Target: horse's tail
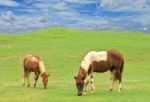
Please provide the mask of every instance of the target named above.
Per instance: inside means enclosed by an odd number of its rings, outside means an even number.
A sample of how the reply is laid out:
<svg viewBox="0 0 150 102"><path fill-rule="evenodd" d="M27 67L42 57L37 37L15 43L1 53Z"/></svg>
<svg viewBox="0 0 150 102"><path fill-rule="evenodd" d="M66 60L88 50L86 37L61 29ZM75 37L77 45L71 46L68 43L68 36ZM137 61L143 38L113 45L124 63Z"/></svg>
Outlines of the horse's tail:
<svg viewBox="0 0 150 102"><path fill-rule="evenodd" d="M120 74L122 74L124 65L124 61L122 61L120 68Z"/></svg>
<svg viewBox="0 0 150 102"><path fill-rule="evenodd" d="M119 84L121 82L122 78L122 74L124 65L124 61L123 60L119 68L117 70L116 68L115 76L115 80L119 80Z"/></svg>

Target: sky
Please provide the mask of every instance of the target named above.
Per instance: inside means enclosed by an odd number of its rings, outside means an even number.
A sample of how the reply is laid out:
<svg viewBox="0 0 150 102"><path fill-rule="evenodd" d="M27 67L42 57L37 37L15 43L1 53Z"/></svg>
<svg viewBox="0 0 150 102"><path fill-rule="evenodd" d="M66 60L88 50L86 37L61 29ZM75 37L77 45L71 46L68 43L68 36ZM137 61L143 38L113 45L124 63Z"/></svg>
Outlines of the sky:
<svg viewBox="0 0 150 102"><path fill-rule="evenodd" d="M22 33L29 32L34 30L45 29L55 27L62 27L74 29L89 30L107 30L122 31L141 32L150 33L150 0L0 0L0 33Z"/></svg>

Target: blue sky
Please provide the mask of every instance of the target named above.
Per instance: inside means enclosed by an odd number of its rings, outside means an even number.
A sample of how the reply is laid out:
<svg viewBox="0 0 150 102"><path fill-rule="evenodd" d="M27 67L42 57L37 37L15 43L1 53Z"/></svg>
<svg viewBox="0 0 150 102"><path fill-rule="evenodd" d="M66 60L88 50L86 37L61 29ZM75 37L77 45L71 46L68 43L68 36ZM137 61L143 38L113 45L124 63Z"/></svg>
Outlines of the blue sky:
<svg viewBox="0 0 150 102"><path fill-rule="evenodd" d="M55 27L63 27L76 29L89 30L110 30L129 31L133 31L150 33L150 0L0 0L0 32L3 33L20 33L29 32L35 30L48 28Z"/></svg>

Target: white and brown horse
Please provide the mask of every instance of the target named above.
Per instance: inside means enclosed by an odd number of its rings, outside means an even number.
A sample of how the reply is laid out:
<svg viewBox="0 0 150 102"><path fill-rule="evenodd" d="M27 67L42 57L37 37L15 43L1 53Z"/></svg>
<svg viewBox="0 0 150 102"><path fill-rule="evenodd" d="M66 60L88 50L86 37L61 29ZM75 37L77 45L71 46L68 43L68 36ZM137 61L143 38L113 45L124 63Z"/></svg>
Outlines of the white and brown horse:
<svg viewBox="0 0 150 102"><path fill-rule="evenodd" d="M81 96L83 93L85 87L85 91L88 84L89 85L90 83L92 90L96 89L94 88L93 79L93 72L104 73L102 72L110 71L112 76L112 81L111 85L109 89L111 91L113 90L114 82L118 80L119 80L119 92L121 91L122 71L123 73L124 60L122 54L116 50L110 50L106 51L102 51L98 52L92 51L88 53L87 54L82 61L80 67L79 72L77 76L78 77L75 77L77 89L78 91L78 96Z"/></svg>
<svg viewBox="0 0 150 102"><path fill-rule="evenodd" d="M25 79L27 79L28 83L28 87L30 87L29 78L29 76L30 72L34 72L35 76L34 81L35 79L34 86L35 88L36 86L36 85L39 75L41 75L43 81L44 89L48 88L47 87L48 79L49 74L47 74L44 63L39 56L28 55L24 58L23 63L24 70L23 81L23 86L25 86Z"/></svg>

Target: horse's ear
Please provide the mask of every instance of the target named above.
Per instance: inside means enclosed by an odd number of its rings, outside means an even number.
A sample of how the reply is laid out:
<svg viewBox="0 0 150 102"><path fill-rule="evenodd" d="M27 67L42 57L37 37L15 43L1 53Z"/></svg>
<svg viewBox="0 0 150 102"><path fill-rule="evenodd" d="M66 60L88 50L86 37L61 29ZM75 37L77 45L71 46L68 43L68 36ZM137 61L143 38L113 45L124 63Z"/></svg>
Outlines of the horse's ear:
<svg viewBox="0 0 150 102"><path fill-rule="evenodd" d="M76 75L75 77L74 75L74 79L77 79Z"/></svg>

